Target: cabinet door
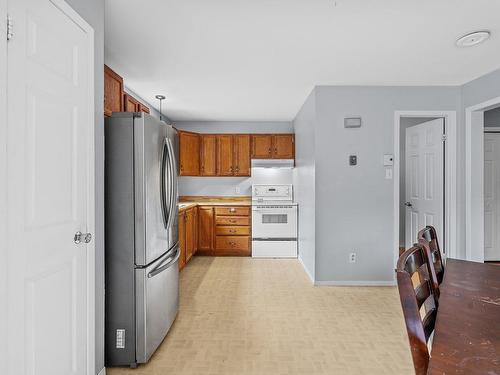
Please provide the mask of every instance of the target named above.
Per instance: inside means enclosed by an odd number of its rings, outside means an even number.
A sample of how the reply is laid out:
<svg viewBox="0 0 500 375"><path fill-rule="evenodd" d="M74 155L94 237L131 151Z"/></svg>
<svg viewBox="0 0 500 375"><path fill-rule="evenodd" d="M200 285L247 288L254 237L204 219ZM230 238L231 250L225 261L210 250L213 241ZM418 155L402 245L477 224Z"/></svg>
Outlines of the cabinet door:
<svg viewBox="0 0 500 375"><path fill-rule="evenodd" d="M202 206L198 208L198 252L208 255L213 255L214 218L214 212L213 207L206 206Z"/></svg>
<svg viewBox="0 0 500 375"><path fill-rule="evenodd" d="M188 209L185 213L186 236L186 264L190 260L194 252L194 228L193 224L194 218L193 209Z"/></svg>
<svg viewBox="0 0 500 375"><path fill-rule="evenodd" d="M233 137L234 157L234 176L250 176L251 172L250 167L250 135L236 135Z"/></svg>
<svg viewBox="0 0 500 375"><path fill-rule="evenodd" d="M127 112L138 112L139 102L131 96L127 94L124 94L124 111Z"/></svg>
<svg viewBox="0 0 500 375"><path fill-rule="evenodd" d="M137 111L142 112L148 113L149 115L150 111L149 107L148 107L141 103L139 103Z"/></svg>
<svg viewBox="0 0 500 375"><path fill-rule="evenodd" d="M215 176L217 173L216 157L217 141L217 137L214 135L201 135L201 157L200 174L203 176Z"/></svg>
<svg viewBox="0 0 500 375"><path fill-rule="evenodd" d="M186 229L185 216L185 212L181 212L179 215L179 221L178 225L179 231L179 246L180 252L179 263L179 268L181 271L184 267L186 263Z"/></svg>
<svg viewBox="0 0 500 375"><path fill-rule="evenodd" d="M217 176L231 176L234 174L233 161L233 139L232 135L217 135Z"/></svg>
<svg viewBox="0 0 500 375"><path fill-rule="evenodd" d="M199 221L198 214L198 207L194 207L193 210L193 231L194 235L193 242L194 249L193 250L193 255L196 254L196 253L198 249L198 225Z"/></svg>
<svg viewBox="0 0 500 375"><path fill-rule="evenodd" d="M267 159L272 158L272 135L252 135L252 157L258 159Z"/></svg>
<svg viewBox="0 0 500 375"><path fill-rule="evenodd" d="M180 174L184 176L199 176L200 156L200 139L199 134L189 132L185 132L181 131L179 134L180 156Z"/></svg>
<svg viewBox="0 0 500 375"><path fill-rule="evenodd" d="M294 134L278 134L273 136L273 157L280 159L294 159Z"/></svg>
<svg viewBox="0 0 500 375"><path fill-rule="evenodd" d="M123 102L123 78L116 73L111 69L108 66L104 65L104 116L110 116L114 112L122 112L124 107Z"/></svg>

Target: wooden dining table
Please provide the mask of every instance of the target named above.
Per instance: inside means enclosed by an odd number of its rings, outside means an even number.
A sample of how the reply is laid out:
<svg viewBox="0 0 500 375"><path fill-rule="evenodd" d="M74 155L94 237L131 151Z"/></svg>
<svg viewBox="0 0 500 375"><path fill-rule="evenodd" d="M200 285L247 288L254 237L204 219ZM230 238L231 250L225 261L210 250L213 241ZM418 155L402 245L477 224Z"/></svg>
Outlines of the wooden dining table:
<svg viewBox="0 0 500 375"><path fill-rule="evenodd" d="M444 279L440 287L439 304L429 365L427 374L463 374L472 375L476 374L487 375L500 374L500 265L488 264L452 259L448 259L446 263Z"/></svg>

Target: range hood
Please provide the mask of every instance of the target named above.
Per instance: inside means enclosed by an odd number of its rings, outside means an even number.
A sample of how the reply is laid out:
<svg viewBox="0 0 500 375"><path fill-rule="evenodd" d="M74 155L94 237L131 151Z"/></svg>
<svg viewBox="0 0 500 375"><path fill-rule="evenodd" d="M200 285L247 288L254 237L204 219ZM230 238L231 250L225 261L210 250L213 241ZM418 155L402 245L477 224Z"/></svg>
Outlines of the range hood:
<svg viewBox="0 0 500 375"><path fill-rule="evenodd" d="M254 168L294 168L294 159L252 159L251 162L251 167Z"/></svg>

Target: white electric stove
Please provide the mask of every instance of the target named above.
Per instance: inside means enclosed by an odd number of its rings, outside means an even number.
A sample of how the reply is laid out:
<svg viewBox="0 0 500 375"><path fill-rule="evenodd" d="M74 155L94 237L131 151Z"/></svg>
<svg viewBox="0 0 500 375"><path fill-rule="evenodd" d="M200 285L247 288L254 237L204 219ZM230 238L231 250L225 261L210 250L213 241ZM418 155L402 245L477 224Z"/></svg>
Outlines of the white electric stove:
<svg viewBox="0 0 500 375"><path fill-rule="evenodd" d="M289 184L270 185L260 184L252 185L252 257L265 258L296 258L298 249L297 244L297 205L293 200L293 185Z"/></svg>

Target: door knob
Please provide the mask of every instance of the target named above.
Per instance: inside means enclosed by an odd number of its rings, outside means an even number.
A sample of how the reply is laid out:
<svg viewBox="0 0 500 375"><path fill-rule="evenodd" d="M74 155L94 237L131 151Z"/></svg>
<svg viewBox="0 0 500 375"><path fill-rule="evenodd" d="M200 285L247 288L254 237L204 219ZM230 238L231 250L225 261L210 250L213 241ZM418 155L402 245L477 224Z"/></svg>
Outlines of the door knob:
<svg viewBox="0 0 500 375"><path fill-rule="evenodd" d="M86 243L90 243L92 239L92 234L90 233L83 233L79 231L75 233L74 238L74 242L75 244L79 244L83 242Z"/></svg>
<svg viewBox="0 0 500 375"><path fill-rule="evenodd" d="M405 206L410 207L412 207L412 204L409 202L405 202L405 204L404 202Z"/></svg>

